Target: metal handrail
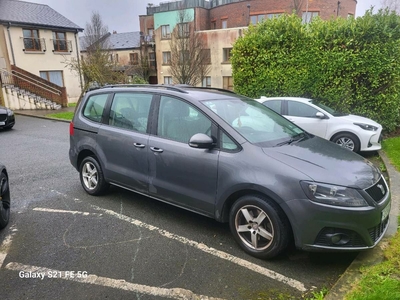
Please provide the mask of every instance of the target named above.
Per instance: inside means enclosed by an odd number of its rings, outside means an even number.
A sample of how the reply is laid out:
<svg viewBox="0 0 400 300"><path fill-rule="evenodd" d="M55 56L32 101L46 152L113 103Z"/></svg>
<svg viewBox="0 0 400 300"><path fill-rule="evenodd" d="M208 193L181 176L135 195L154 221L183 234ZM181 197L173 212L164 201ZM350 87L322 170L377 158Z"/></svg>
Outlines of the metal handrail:
<svg viewBox="0 0 400 300"><path fill-rule="evenodd" d="M20 79L34 85L51 93L55 94L59 96L61 95L61 92L54 88L45 84L41 83L41 82L34 79L29 80L21 76L19 76L11 72L11 73L6 70L2 69L0 70L3 76L3 74L6 76L10 76L10 75ZM12 71L14 72L22 75L26 77L28 77L27 76L17 71ZM33 81L35 81L41 84L38 84ZM52 91L51 89L55 90L56 91Z"/></svg>

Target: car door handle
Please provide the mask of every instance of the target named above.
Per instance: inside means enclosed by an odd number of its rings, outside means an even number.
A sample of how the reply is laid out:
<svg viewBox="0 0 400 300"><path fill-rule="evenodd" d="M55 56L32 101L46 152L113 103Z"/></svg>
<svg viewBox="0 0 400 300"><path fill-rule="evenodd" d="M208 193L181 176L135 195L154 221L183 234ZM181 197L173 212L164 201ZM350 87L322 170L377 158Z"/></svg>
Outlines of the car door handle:
<svg viewBox="0 0 400 300"><path fill-rule="evenodd" d="M155 147L150 147L150 148L153 152L162 153L163 151L163 149Z"/></svg>
<svg viewBox="0 0 400 300"><path fill-rule="evenodd" d="M138 148L145 148L145 145L140 143L134 143L134 146Z"/></svg>

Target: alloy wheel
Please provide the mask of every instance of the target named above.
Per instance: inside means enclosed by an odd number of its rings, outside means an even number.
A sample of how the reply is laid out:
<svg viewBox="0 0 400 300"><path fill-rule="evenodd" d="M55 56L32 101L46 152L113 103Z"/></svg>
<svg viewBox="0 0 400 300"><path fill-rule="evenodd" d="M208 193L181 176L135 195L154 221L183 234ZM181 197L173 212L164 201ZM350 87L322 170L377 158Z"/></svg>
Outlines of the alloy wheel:
<svg viewBox="0 0 400 300"><path fill-rule="evenodd" d="M82 177L85 187L90 190L94 190L97 186L98 182L98 172L96 167L93 163L89 162L86 162L83 167L82 170Z"/></svg>
<svg viewBox="0 0 400 300"><path fill-rule="evenodd" d="M347 137L341 137L336 141L336 145L337 144L340 146L352 151L354 150L355 145L353 140Z"/></svg>
<svg viewBox="0 0 400 300"><path fill-rule="evenodd" d="M268 248L271 244L274 238L274 228L270 219L268 215L260 208L256 206L251 205L247 205L238 210L235 216L235 225L238 235L244 244L246 244L249 248L260 251Z"/></svg>

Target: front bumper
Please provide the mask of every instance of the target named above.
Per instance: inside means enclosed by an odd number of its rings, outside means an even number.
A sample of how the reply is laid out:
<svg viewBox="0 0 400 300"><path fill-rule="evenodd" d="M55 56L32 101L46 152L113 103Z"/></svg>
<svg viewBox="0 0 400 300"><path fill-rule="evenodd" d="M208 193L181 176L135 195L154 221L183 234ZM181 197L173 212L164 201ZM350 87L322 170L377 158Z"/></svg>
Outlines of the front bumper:
<svg viewBox="0 0 400 300"><path fill-rule="evenodd" d="M291 201L288 204L292 211L297 211L295 224L292 224L295 240L296 247L304 250L313 251L356 251L369 249L375 247L383 237L389 225L389 214L391 202L390 192L388 191L383 200L378 203L374 203L367 207L349 208L351 207L336 207L313 202L307 199L302 199Z"/></svg>

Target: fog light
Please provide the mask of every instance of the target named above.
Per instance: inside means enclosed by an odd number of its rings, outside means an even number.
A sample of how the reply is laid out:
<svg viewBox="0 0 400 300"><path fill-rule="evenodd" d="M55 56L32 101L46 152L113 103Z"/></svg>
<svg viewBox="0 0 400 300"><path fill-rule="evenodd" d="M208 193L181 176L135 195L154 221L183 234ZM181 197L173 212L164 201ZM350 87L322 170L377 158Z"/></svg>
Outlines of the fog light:
<svg viewBox="0 0 400 300"><path fill-rule="evenodd" d="M330 234L326 235L330 238L331 243L335 245L343 245L347 244L350 240L349 236L345 234L337 233L335 234Z"/></svg>

